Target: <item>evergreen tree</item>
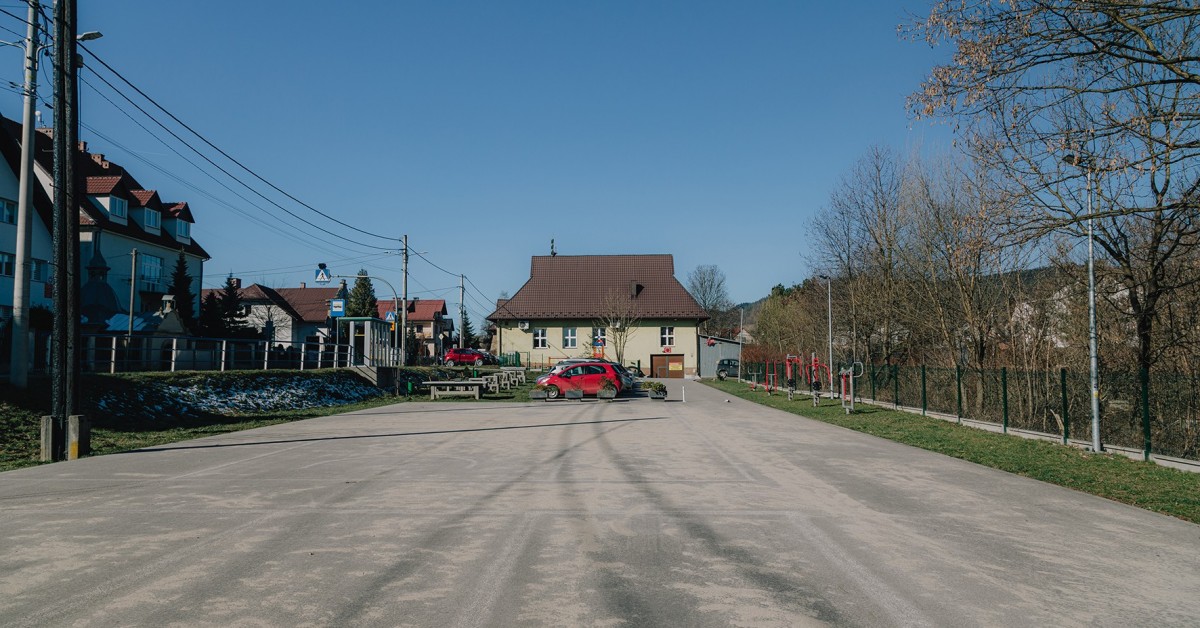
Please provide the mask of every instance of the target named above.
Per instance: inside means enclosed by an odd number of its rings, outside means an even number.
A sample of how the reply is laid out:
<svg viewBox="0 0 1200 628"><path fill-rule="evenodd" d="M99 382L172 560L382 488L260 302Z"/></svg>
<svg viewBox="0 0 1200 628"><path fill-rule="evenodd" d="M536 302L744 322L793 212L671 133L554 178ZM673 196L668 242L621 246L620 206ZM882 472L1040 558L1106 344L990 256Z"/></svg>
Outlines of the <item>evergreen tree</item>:
<svg viewBox="0 0 1200 628"><path fill-rule="evenodd" d="M462 311L462 328L460 332L463 342L463 347L474 348L479 348L479 343L471 321L469 317L469 313L464 309Z"/></svg>
<svg viewBox="0 0 1200 628"><path fill-rule="evenodd" d="M174 296L176 309L185 327L190 330L194 328L195 316L195 308L194 297L191 290L192 278L188 271L187 260L181 248L172 274L169 294Z"/></svg>
<svg viewBox="0 0 1200 628"><path fill-rule="evenodd" d="M221 304L216 292L210 291L201 303L200 314L198 324L198 332L202 337L221 338L227 335L222 314Z"/></svg>
<svg viewBox="0 0 1200 628"><path fill-rule="evenodd" d="M377 300L373 285L365 269L360 270L350 293L346 308L346 315L350 317L378 317Z"/></svg>
<svg viewBox="0 0 1200 628"><path fill-rule="evenodd" d="M246 313L243 307L240 291L234 278L230 275L227 279L219 298L220 313L222 321L224 336L230 338L245 337L247 333Z"/></svg>

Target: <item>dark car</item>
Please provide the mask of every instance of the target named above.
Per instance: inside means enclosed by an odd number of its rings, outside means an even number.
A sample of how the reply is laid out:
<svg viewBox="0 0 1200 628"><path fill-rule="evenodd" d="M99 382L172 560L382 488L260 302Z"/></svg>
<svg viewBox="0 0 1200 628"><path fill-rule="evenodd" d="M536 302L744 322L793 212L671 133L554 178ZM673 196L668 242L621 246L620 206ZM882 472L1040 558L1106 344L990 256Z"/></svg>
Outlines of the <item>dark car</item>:
<svg viewBox="0 0 1200 628"><path fill-rule="evenodd" d="M716 373L719 380L724 380L731 376L735 378L740 378L740 363L738 359L722 359L718 361Z"/></svg>
<svg viewBox="0 0 1200 628"><path fill-rule="evenodd" d="M487 353L473 349L466 348L462 349L454 348L450 348L444 355L443 362L446 366L467 365L481 366L487 364L496 364L496 359Z"/></svg>

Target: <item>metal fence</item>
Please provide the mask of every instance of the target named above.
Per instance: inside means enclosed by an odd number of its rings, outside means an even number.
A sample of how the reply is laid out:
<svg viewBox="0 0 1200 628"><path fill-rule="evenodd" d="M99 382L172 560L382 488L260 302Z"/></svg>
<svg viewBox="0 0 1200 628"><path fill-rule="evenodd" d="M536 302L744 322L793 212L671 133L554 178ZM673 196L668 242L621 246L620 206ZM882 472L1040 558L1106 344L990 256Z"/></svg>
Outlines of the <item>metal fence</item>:
<svg viewBox="0 0 1200 628"><path fill-rule="evenodd" d="M283 343L255 340L123 336L119 335L84 335L81 367L84 371L113 373L122 372L201 370L245 370L342 368L362 363L364 357L351 345L320 341L316 342Z"/></svg>
<svg viewBox="0 0 1200 628"><path fill-rule="evenodd" d="M855 384L858 397L924 412L933 412L1000 426L1002 431L1014 429L1052 435L1065 441L1091 439L1090 383L1087 372L1059 371L944 368L917 366L871 365ZM1200 379L1176 374L1101 372L1100 434L1102 443L1143 451L1143 457L1158 455L1200 460ZM784 373L784 363L758 363L745 365L743 378L767 383L770 373Z"/></svg>

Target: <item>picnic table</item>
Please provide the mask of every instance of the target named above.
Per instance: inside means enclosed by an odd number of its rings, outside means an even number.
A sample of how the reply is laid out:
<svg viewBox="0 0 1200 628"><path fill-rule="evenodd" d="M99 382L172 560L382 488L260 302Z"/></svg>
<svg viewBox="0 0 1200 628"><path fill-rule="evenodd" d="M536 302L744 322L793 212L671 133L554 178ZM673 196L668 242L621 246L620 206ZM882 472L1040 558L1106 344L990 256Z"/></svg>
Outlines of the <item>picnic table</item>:
<svg viewBox="0 0 1200 628"><path fill-rule="evenodd" d="M482 399L482 388L487 384L481 378L477 380L431 381L424 383L429 387L431 400L447 397L473 397L477 399Z"/></svg>
<svg viewBox="0 0 1200 628"><path fill-rule="evenodd" d="M501 367L500 372L506 374L512 383L517 384L522 384L526 383L526 371L524 367Z"/></svg>

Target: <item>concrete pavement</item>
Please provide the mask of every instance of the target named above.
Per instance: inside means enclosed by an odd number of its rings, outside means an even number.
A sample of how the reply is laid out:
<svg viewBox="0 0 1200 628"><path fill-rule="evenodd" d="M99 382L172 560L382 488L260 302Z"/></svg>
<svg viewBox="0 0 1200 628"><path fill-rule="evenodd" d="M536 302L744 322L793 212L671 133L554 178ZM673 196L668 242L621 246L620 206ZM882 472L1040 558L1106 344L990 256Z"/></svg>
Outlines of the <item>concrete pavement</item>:
<svg viewBox="0 0 1200 628"><path fill-rule="evenodd" d="M412 403L0 474L0 624L7 626L231 626L861 626L1200 625L1200 526L757 406L688 382L686 405L675 380L669 401L493 403Z"/></svg>

